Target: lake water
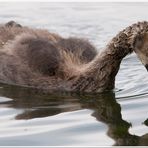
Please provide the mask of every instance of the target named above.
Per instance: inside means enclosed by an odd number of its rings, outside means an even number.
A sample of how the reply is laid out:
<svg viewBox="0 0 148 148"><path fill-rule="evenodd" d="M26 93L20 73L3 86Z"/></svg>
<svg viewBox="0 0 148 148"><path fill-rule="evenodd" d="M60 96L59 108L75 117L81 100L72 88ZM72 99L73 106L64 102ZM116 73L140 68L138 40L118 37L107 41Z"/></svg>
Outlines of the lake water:
<svg viewBox="0 0 148 148"><path fill-rule="evenodd" d="M0 84L0 146L49 146L100 146L123 145L148 145L148 120L148 74L144 66L140 63L135 54L132 54L124 59L119 72L116 78L116 88L114 92L110 93L94 95L80 95L67 93L63 94L45 94L34 90L16 87ZM89 39L100 51L112 37L125 27L138 21L148 20L147 9L148 11L148 3L4 3L0 2L0 22L3 23L12 20L18 21L21 24L33 27L42 28L47 28L51 32L58 33L64 37L73 36L81 37Z"/></svg>

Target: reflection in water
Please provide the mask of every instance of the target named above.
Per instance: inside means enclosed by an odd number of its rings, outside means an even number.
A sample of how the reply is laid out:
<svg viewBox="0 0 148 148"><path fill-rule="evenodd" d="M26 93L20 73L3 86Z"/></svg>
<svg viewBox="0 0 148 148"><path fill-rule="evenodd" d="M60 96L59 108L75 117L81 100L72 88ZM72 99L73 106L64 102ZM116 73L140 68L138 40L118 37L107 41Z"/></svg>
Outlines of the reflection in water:
<svg viewBox="0 0 148 148"><path fill-rule="evenodd" d="M148 145L148 134L146 134L140 137L140 136L133 135L128 132L129 129L132 125L126 121L122 119L121 110L121 106L117 103L115 98L115 94L110 92L111 93L101 94L92 95L86 94L88 95L64 93L54 94L41 93L36 90L33 90L25 88L13 87L5 85L1 85L2 87L0 90L0 96L4 96L13 99L11 100L6 102L2 102L0 103L0 107L4 107L2 106L18 109L22 109L23 113L18 114L15 118L17 119L15 120L24 119L28 119L39 118L43 117L52 116L63 112L79 110L80 109L89 109L93 110L93 112L92 116L96 118L97 120L102 122L106 124L108 127L108 133L107 131L108 136L115 140L115 145ZM143 121L146 125L147 121L147 120Z"/></svg>

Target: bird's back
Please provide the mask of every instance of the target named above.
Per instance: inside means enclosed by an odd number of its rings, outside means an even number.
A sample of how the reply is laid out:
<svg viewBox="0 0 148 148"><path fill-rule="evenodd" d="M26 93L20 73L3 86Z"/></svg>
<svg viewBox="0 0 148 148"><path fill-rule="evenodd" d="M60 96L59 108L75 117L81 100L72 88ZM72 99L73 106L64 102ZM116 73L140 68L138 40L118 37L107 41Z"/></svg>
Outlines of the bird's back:
<svg viewBox="0 0 148 148"><path fill-rule="evenodd" d="M96 56L97 52L95 48L87 41L83 39L71 38L63 38L55 33L50 33L46 30L38 29L31 29L27 27L24 27L20 25L16 25L13 21L13 23L9 23L0 26L0 54L1 58L0 67L1 72L0 75L0 81L8 83L10 81L15 84L32 85L33 83L37 86L42 84L38 83L45 83L45 81L49 82L51 78L52 79L66 79L72 76L76 74L78 69L78 72L82 65L84 65L91 61Z"/></svg>

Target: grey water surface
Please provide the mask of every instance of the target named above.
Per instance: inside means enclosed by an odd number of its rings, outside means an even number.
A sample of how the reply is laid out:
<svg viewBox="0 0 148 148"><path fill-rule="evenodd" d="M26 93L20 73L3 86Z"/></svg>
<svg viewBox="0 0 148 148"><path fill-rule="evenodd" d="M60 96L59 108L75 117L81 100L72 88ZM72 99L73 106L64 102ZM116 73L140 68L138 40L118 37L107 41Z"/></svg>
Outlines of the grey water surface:
<svg viewBox="0 0 148 148"><path fill-rule="evenodd" d="M148 145L148 129L147 125L148 115L148 73L134 53L124 59L119 72L116 78L116 87L114 91L109 93L90 95L85 95L65 93L45 93L34 90L0 84L0 146L73 146L99 146L122 145ZM0 2L0 22L4 23L10 20L14 20L23 25L39 28L45 28L52 32L57 33L65 37L72 36L82 37L90 40L100 52L103 48L112 37L125 27L139 21L148 20L147 9L148 11L148 3L38 3L25 3L4 3Z"/></svg>

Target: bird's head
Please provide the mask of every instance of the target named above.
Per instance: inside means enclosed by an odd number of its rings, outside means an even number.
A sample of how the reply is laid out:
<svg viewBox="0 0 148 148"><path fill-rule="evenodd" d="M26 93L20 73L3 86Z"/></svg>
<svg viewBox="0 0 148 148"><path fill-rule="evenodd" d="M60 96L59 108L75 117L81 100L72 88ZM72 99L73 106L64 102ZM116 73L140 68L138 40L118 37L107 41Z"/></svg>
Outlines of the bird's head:
<svg viewBox="0 0 148 148"><path fill-rule="evenodd" d="M139 36L135 39L134 47L134 51L135 51L138 57L141 61L144 66L145 66L148 72L148 32L145 33Z"/></svg>

